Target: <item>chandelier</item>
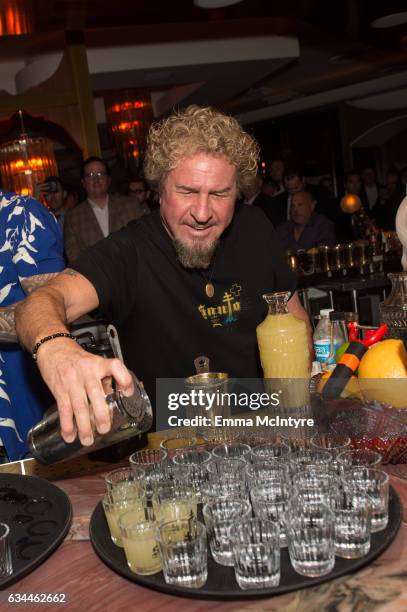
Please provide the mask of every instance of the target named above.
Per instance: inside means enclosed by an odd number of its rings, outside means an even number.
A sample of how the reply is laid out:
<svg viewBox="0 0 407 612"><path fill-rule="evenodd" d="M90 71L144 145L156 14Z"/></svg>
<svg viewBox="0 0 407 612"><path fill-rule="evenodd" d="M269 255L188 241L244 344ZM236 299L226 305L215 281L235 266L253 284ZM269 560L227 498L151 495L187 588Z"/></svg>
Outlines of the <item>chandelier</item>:
<svg viewBox="0 0 407 612"><path fill-rule="evenodd" d="M5 190L12 191L22 195L33 195L35 185L42 182L49 176L54 176L58 174L57 166L52 144L49 139L42 137L29 137L24 130L22 112L19 111L22 129L21 135L16 139L4 143L0 145L0 172L2 180L2 185Z"/></svg>
<svg viewBox="0 0 407 612"><path fill-rule="evenodd" d="M126 167L133 165L139 166L144 152L148 131L152 121L153 115L150 94L138 90L125 90L105 97L105 102L106 114L109 127L115 143L116 148Z"/></svg>
<svg viewBox="0 0 407 612"><path fill-rule="evenodd" d="M29 33L33 31L33 16L31 0L2 0L0 4L0 36L21 35Z"/></svg>

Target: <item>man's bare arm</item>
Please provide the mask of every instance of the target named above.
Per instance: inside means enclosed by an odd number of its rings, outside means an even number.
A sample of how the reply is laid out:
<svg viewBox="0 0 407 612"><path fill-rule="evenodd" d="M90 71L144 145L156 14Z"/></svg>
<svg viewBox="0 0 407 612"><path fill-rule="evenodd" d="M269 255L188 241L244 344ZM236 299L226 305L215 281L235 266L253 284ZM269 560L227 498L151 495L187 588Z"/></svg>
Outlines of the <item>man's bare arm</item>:
<svg viewBox="0 0 407 612"><path fill-rule="evenodd" d="M15 329L15 307L21 302L17 302L9 306L0 308L0 342L18 342L17 335ZM59 273L50 273L46 274L36 275L19 280L26 295L28 295L38 288L42 286L57 275Z"/></svg>
<svg viewBox="0 0 407 612"><path fill-rule="evenodd" d="M312 360L314 355L313 340L313 332L308 313L307 312L302 305L297 292L295 292L288 302L288 309L290 313L301 319L305 321L307 328L308 343Z"/></svg>
<svg viewBox="0 0 407 612"><path fill-rule="evenodd" d="M37 353L37 364L44 379L57 402L61 426L61 432L66 442L72 442L78 434L83 445L91 445L93 441L93 433L90 415L91 406L97 430L102 434L107 432L111 427L110 416L106 402L103 381L106 377L114 377L124 394L130 395L134 390L131 375L119 359L105 359L87 352L71 339L63 337L58 337L42 344ZM97 308L99 302L95 288L85 277L73 270L67 269L28 297L16 307L16 331L21 342L30 352L40 339L62 331L68 331L68 323Z"/></svg>
<svg viewBox="0 0 407 612"><path fill-rule="evenodd" d="M18 314L17 329L18 336L22 344L30 351L39 339L60 331L68 331L68 324L83 315L98 307L98 297L92 284L81 274L71 269L67 268L44 286L39 288L23 301L18 304L17 309Z"/></svg>

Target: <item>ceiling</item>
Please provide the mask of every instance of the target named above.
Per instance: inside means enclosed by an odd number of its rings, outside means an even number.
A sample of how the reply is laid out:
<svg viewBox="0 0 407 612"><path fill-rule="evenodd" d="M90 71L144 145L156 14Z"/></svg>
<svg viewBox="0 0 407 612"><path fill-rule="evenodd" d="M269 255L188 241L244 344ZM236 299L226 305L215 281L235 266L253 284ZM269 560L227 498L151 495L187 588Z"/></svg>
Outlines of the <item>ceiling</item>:
<svg viewBox="0 0 407 612"><path fill-rule="evenodd" d="M157 114L165 113L175 103L212 103L238 116L243 122L251 122L335 101L333 92L340 92L336 99L353 100L390 91L407 83L407 24L385 30L374 29L369 25L374 19L406 9L406 1L350 0L285 0L279 3L268 0L243 0L238 4L221 9L205 10L195 7L192 0L122 0L118 3L100 0L1 0L0 12L0 77L8 69L17 71L39 57L58 57L68 40L82 37L87 47L92 86L96 98L113 89L143 87L152 90ZM26 24L30 32L22 35L5 35L6 26ZM361 90L359 83L367 83ZM402 104L405 96L399 96Z"/></svg>

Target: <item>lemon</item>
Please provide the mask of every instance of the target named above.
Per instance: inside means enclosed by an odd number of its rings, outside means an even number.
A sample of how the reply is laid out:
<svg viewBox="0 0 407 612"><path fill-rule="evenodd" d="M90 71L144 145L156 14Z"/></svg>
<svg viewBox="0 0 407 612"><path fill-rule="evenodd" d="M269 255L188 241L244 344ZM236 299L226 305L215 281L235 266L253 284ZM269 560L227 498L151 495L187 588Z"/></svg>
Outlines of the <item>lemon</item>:
<svg viewBox="0 0 407 612"><path fill-rule="evenodd" d="M407 352L402 340L394 339L389 339L377 343L370 348L362 358L359 366L358 373L361 388L366 398L383 402L398 408L407 408Z"/></svg>

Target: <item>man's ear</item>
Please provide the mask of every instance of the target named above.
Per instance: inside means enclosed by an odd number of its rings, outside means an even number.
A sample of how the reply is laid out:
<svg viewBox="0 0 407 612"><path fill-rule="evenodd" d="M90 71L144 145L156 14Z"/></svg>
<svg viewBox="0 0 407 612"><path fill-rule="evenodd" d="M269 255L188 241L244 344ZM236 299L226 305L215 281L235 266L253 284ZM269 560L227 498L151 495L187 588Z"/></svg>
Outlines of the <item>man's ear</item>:
<svg viewBox="0 0 407 612"><path fill-rule="evenodd" d="M315 200L314 199L311 203L311 208L312 212L314 212L316 204L317 204L317 201Z"/></svg>

